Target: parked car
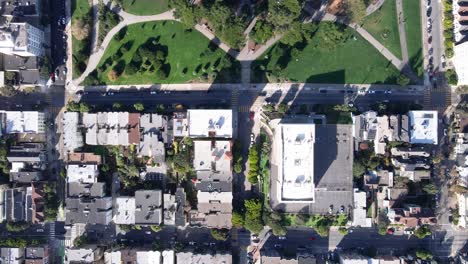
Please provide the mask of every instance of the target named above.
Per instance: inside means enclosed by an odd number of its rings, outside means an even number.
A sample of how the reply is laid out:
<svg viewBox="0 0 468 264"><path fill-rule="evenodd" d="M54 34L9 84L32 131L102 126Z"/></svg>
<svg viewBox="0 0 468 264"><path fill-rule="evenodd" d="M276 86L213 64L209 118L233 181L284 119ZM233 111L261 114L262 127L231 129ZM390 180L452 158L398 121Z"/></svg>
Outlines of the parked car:
<svg viewBox="0 0 468 264"><path fill-rule="evenodd" d="M391 90L387 90L386 89L385 94L392 94L392 91Z"/></svg>
<svg viewBox="0 0 468 264"><path fill-rule="evenodd" d="M254 120L255 114L255 112L251 111L250 110L249 115L250 120Z"/></svg>
<svg viewBox="0 0 468 264"><path fill-rule="evenodd" d="M279 236L278 239L281 240L286 240L286 237L284 236Z"/></svg>
<svg viewBox="0 0 468 264"><path fill-rule="evenodd" d="M251 145L254 145L255 143L255 135L252 133L251 132L250 139L251 141Z"/></svg>
<svg viewBox="0 0 468 264"><path fill-rule="evenodd" d="M414 231L412 230L404 230L404 234L407 235L413 235L414 233Z"/></svg>

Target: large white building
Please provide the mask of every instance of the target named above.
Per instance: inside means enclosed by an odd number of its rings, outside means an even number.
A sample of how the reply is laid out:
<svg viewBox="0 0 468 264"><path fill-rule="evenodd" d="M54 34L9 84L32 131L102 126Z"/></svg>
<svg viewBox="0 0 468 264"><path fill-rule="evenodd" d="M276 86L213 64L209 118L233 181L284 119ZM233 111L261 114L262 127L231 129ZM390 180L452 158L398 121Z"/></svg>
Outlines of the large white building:
<svg viewBox="0 0 468 264"><path fill-rule="evenodd" d="M458 85L468 85L468 41L454 46L454 56L452 60L454 66L457 74L458 80Z"/></svg>
<svg viewBox="0 0 468 264"><path fill-rule="evenodd" d="M9 27L0 31L0 52L9 55L16 55L24 57L39 56L43 56L44 52L42 45L45 43L44 32L41 30L27 23L10 23Z"/></svg>
<svg viewBox="0 0 468 264"><path fill-rule="evenodd" d="M44 117L44 113L35 111L6 111L6 134L23 133L45 133Z"/></svg>
<svg viewBox="0 0 468 264"><path fill-rule="evenodd" d="M290 202L302 202L309 203L314 202L315 198L314 183L314 154L315 128L315 124L280 124L275 131L275 141L277 153L279 189L278 196L278 200L285 203Z"/></svg>
<svg viewBox="0 0 468 264"><path fill-rule="evenodd" d="M409 111L408 115L410 119L410 143L415 144L431 144L438 145L438 115L437 111Z"/></svg>
<svg viewBox="0 0 468 264"><path fill-rule="evenodd" d="M211 110L205 109L193 109L187 111L187 136L195 138L207 137L224 138L232 138L233 132L233 127L232 110L215 109Z"/></svg>
<svg viewBox="0 0 468 264"><path fill-rule="evenodd" d="M97 182L97 178L99 174L98 166L95 164L69 164L67 167L67 179L68 183L76 182L83 183L95 183Z"/></svg>
<svg viewBox="0 0 468 264"><path fill-rule="evenodd" d="M79 128L80 113L76 112L65 112L62 117L63 143L63 148L68 151L72 151L83 146L84 144L83 139L83 135Z"/></svg>

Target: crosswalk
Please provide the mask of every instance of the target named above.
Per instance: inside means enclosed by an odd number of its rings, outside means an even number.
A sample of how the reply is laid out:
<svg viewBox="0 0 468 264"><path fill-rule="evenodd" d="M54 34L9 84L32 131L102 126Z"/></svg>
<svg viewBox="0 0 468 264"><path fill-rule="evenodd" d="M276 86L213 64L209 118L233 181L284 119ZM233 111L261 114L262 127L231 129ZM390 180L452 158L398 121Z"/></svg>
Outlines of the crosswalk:
<svg viewBox="0 0 468 264"><path fill-rule="evenodd" d="M245 112L243 113L248 112L250 111L250 106L248 105L241 105L243 106L239 106L238 109L239 112Z"/></svg>
<svg viewBox="0 0 468 264"><path fill-rule="evenodd" d="M231 106L233 110L237 110L237 109L239 102L239 91L237 89L233 89L231 95Z"/></svg>

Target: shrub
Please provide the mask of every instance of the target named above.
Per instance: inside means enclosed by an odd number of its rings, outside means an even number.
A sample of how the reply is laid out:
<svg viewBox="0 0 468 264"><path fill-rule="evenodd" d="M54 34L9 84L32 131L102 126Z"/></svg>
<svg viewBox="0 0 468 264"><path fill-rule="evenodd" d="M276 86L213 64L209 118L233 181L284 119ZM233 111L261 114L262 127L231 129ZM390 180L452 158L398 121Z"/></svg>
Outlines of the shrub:
<svg viewBox="0 0 468 264"><path fill-rule="evenodd" d="M112 81L116 81L118 79L119 75L116 70L112 70L110 71L109 71L108 75L108 79Z"/></svg>
<svg viewBox="0 0 468 264"><path fill-rule="evenodd" d="M227 229L211 229L210 232L212 237L216 240L223 241L227 240L227 239L229 235L229 230Z"/></svg>
<svg viewBox="0 0 468 264"><path fill-rule="evenodd" d="M83 40L89 37L90 31L90 25L83 19L76 19L71 28L72 34L77 40Z"/></svg>

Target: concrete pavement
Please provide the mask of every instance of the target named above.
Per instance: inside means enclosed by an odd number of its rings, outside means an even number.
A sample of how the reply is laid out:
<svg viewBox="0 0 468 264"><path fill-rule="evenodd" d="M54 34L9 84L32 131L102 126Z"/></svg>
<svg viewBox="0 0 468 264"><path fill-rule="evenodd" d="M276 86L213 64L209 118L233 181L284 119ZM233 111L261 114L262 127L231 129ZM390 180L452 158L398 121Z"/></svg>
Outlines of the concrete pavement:
<svg viewBox="0 0 468 264"><path fill-rule="evenodd" d="M402 5L402 0L396 0L396 7L398 22L399 35L400 43L402 54L402 63L404 64L408 64L409 62L408 52L406 36L405 23L404 13Z"/></svg>

